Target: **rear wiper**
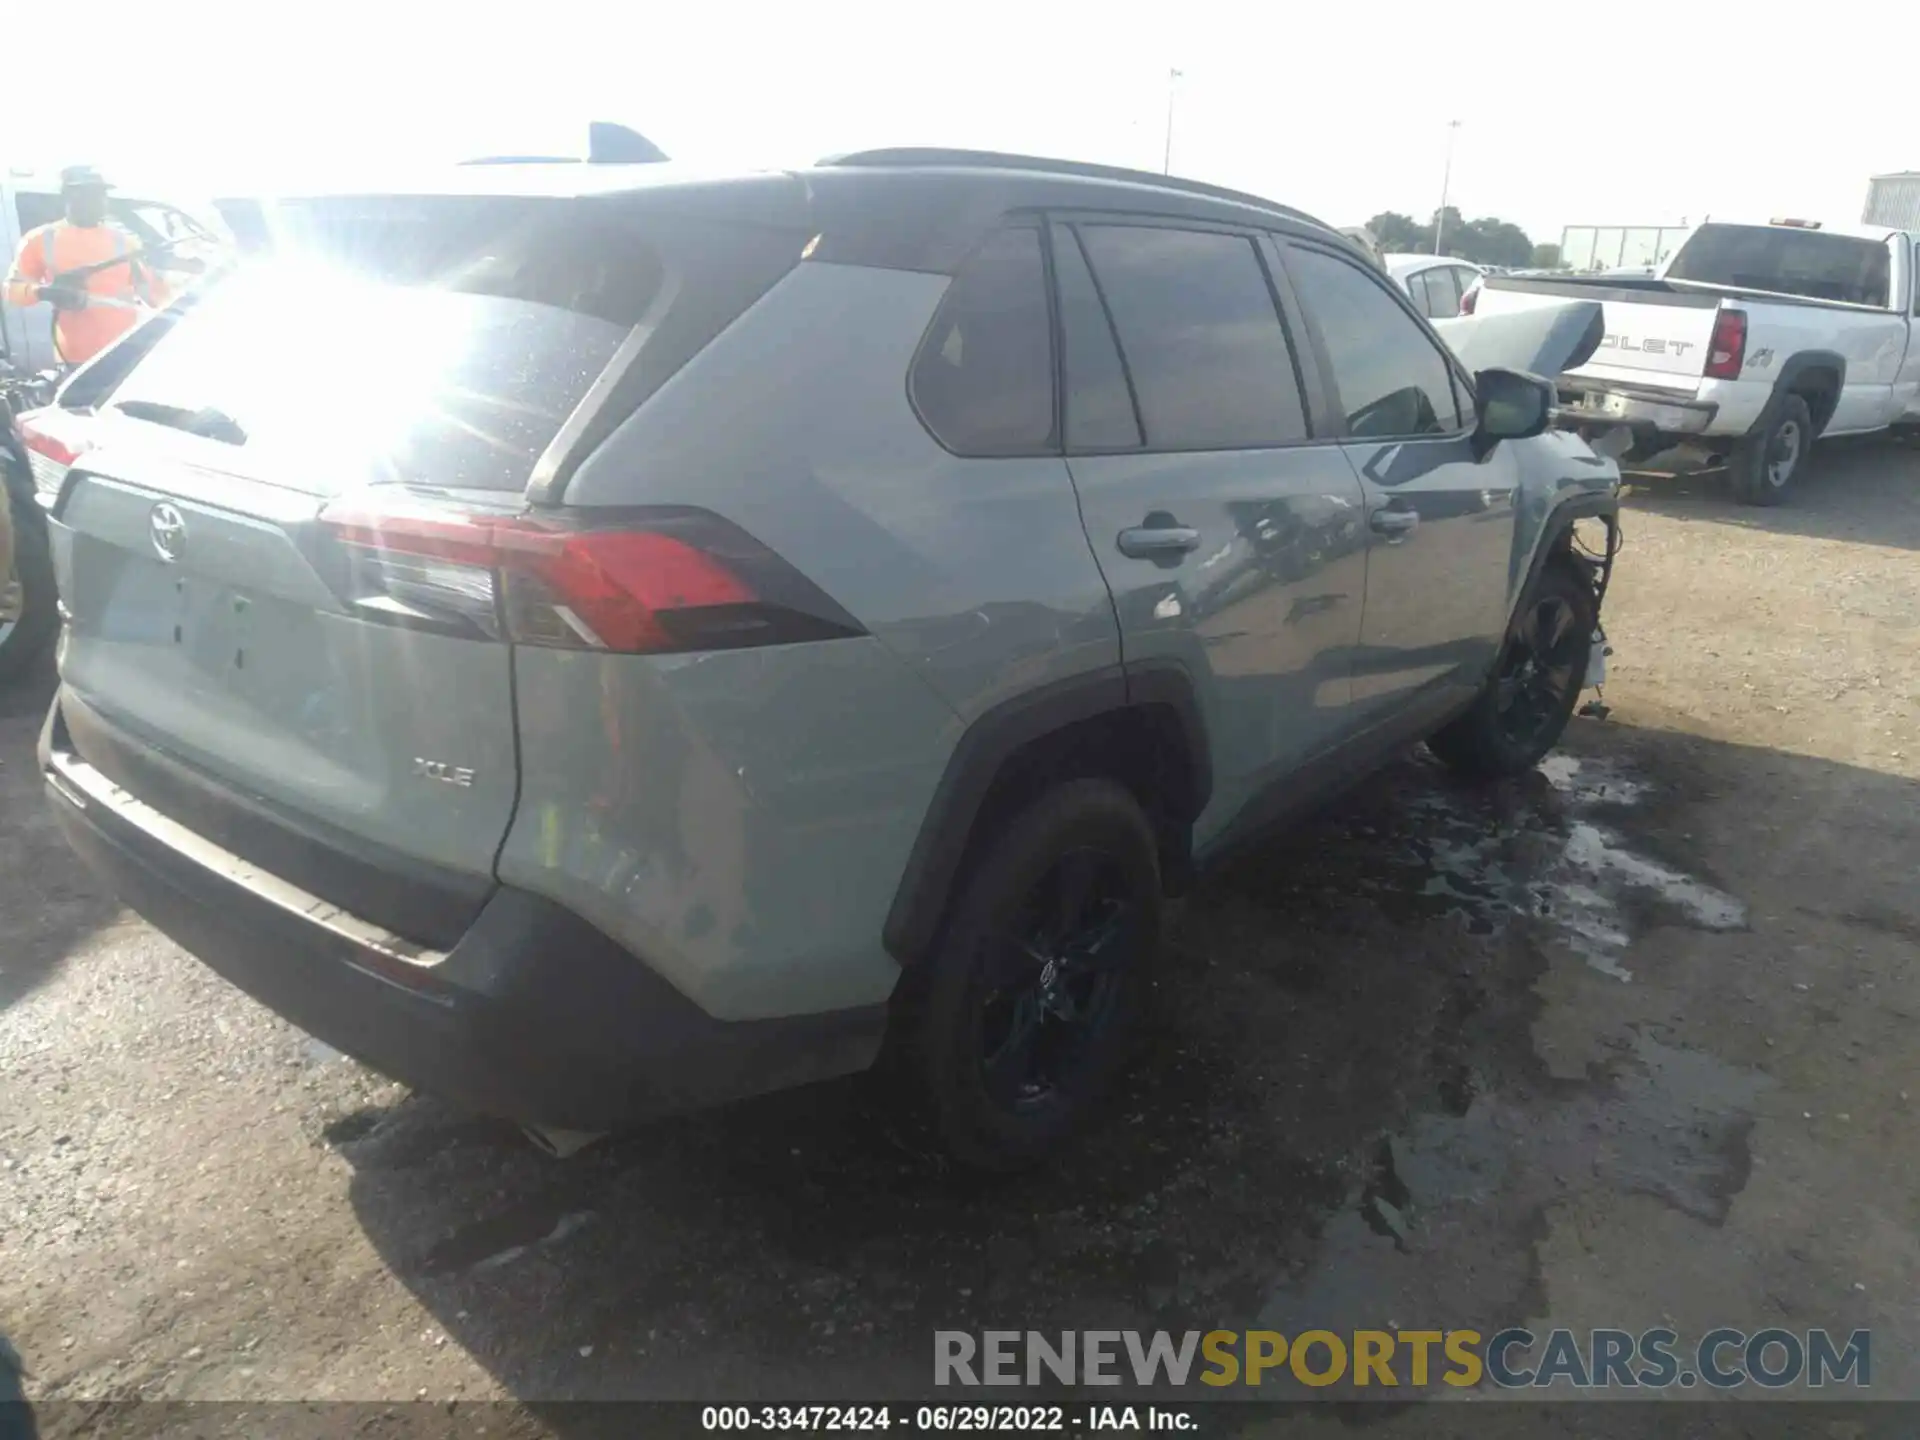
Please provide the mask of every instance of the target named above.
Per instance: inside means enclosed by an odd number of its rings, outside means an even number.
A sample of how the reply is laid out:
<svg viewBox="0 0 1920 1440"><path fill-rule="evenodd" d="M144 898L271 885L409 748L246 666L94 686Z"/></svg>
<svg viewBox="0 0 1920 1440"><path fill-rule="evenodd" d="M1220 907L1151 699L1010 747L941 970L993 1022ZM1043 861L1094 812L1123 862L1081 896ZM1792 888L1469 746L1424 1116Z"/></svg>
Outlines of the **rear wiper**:
<svg viewBox="0 0 1920 1440"><path fill-rule="evenodd" d="M249 437L238 422L218 409L207 407L195 410L155 402L132 400L117 403L114 408L129 416L177 429L206 438L234 445L244 445Z"/></svg>

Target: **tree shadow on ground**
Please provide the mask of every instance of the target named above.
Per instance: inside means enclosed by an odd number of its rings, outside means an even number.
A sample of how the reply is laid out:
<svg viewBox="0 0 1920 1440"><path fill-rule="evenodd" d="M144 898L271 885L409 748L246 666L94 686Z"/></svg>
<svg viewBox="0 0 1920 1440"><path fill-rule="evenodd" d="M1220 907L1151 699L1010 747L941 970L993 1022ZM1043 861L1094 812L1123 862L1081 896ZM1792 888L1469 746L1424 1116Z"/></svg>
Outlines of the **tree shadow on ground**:
<svg viewBox="0 0 1920 1440"><path fill-rule="evenodd" d="M1785 503L1774 507L1743 506L1733 500L1724 470L1683 477L1629 477L1628 508L1685 520L1707 521L1761 532L1847 541L1920 551L1920 444L1879 437L1825 442L1814 448Z"/></svg>

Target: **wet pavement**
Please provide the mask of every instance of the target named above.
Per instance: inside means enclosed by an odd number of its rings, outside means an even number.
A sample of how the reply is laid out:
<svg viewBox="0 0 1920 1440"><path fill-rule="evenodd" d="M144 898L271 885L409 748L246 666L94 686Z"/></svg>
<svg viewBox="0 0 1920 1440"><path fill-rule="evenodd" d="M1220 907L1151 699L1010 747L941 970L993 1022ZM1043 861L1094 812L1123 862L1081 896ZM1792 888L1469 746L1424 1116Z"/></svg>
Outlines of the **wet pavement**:
<svg viewBox="0 0 1920 1440"><path fill-rule="evenodd" d="M1901 616L1878 620L1873 660L1898 694L1814 744L1776 733L1778 690L1711 713L1692 703L1707 662L1651 643L1705 538L1649 515L1652 543L1617 600L1614 719L1576 722L1562 753L1524 780L1477 790L1415 753L1303 826L1205 879L1173 916L1148 1043L1108 1121L1051 1169L991 1182L948 1170L872 1081L829 1085L665 1124L555 1162L506 1128L405 1093L271 1017L115 908L58 858L36 806L29 706L0 721L0 900L17 943L0 969L1 1315L44 1397L835 1398L926 1393L934 1329L1499 1328L1508 1324L1874 1327L1879 1392L1920 1393L1907 1353L1915 1336L1914 1025L1920 999L1918 730L1899 697L1920 694L1920 643ZM1873 585L1911 554L1861 546L1846 562ZM1833 541L1768 532L1738 544L1797 547Z"/></svg>

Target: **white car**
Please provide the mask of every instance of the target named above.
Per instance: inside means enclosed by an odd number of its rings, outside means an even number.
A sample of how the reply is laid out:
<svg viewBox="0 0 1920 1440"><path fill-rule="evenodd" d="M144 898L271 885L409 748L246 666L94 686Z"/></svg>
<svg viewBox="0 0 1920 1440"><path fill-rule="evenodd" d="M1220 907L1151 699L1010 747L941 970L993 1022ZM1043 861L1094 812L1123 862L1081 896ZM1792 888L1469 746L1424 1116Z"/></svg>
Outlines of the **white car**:
<svg viewBox="0 0 1920 1440"><path fill-rule="evenodd" d="M1484 274L1482 267L1452 257L1401 253L1383 255L1383 263L1393 281L1410 295L1417 309L1430 319L1451 319L1461 314L1461 298Z"/></svg>

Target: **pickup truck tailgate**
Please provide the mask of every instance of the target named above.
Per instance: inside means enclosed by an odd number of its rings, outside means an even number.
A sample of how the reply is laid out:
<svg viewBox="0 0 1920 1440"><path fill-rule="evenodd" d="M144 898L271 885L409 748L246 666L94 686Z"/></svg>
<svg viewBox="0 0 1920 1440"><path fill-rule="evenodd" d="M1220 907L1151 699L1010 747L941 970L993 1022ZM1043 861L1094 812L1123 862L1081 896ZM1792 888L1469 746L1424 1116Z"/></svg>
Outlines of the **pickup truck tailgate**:
<svg viewBox="0 0 1920 1440"><path fill-rule="evenodd" d="M1603 337L1589 362L1566 373L1598 381L1637 383L1691 392L1703 376L1720 297L1673 292L1659 294L1658 300L1623 298L1622 293L1605 286L1553 286L1553 292L1503 289L1491 283L1484 288L1475 314L1492 314L1564 303L1575 298L1599 300L1603 311Z"/></svg>

